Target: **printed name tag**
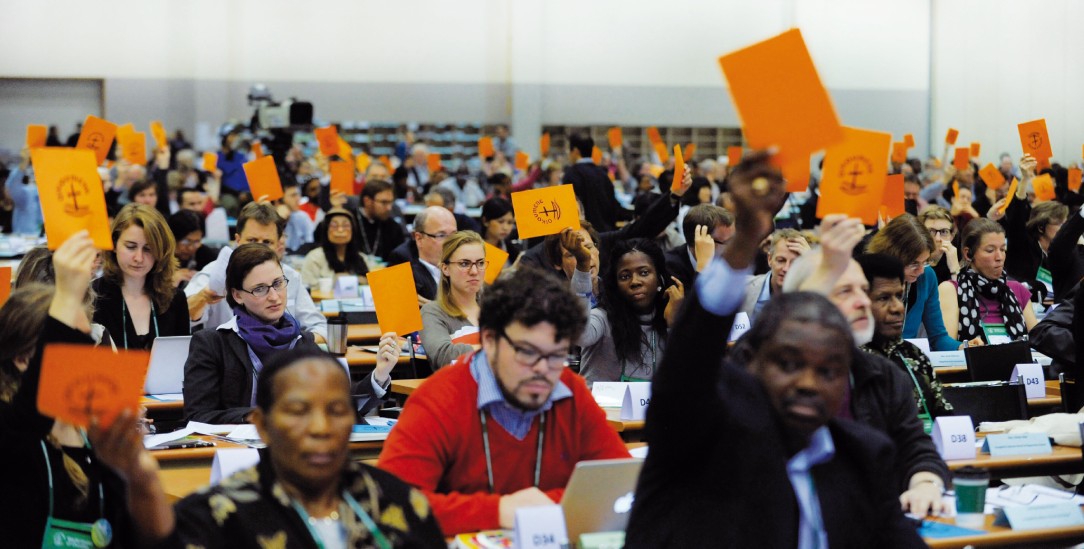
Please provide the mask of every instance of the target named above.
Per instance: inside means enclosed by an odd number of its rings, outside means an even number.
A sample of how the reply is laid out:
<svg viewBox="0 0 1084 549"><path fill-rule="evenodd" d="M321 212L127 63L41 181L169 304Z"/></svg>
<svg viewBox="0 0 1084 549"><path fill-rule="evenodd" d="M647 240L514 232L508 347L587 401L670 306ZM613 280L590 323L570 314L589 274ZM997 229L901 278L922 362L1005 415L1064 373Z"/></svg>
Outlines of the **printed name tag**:
<svg viewBox="0 0 1084 549"><path fill-rule="evenodd" d="M1036 363L1029 364L1016 364L1009 382L1016 383L1023 383L1025 387L1026 398L1030 399L1046 397L1046 386L1042 366Z"/></svg>
<svg viewBox="0 0 1084 549"><path fill-rule="evenodd" d="M650 402L651 383L641 383L629 383L624 394L620 418L622 420L644 420L646 416L646 409Z"/></svg>
<svg viewBox="0 0 1084 549"><path fill-rule="evenodd" d="M995 434L987 435L983 443L982 451L989 454L993 457L1022 455L1051 454L1052 449L1049 437L1044 433L1021 433L1017 434Z"/></svg>
<svg viewBox="0 0 1084 549"><path fill-rule="evenodd" d="M528 507L517 509L515 515L515 546L521 549L535 549L548 548L559 549L568 545L568 538L563 509L558 505L544 505L542 506Z"/></svg>
<svg viewBox="0 0 1084 549"><path fill-rule="evenodd" d="M975 455L975 437L973 424L970 416L943 416L936 418L931 436L942 458L946 460L973 459Z"/></svg>
<svg viewBox="0 0 1084 549"><path fill-rule="evenodd" d="M962 350L955 351L932 351L928 353L932 366L937 367L951 367L966 366L966 359Z"/></svg>
<svg viewBox="0 0 1084 549"><path fill-rule="evenodd" d="M624 397L627 387L632 383L626 382L605 382L597 381L592 384L592 394L596 401L600 407L608 407L619 408L623 405Z"/></svg>
<svg viewBox="0 0 1084 549"><path fill-rule="evenodd" d="M239 449L221 449L216 451L213 460L211 470L210 485L216 485L234 473L253 466L259 463L260 459L258 450L253 448L241 448Z"/></svg>
<svg viewBox="0 0 1084 549"><path fill-rule="evenodd" d="M356 276L341 276L336 279L334 290L334 297L338 299L357 298L358 296L358 280Z"/></svg>
<svg viewBox="0 0 1084 549"><path fill-rule="evenodd" d="M1036 505L1008 506L995 509L995 525L1008 526L1014 530L1026 530L1084 525L1084 514L1076 503L1063 503Z"/></svg>
<svg viewBox="0 0 1084 549"><path fill-rule="evenodd" d="M734 342L750 329L751 323L748 314L744 312L740 312L735 315L734 323L728 338L728 342Z"/></svg>

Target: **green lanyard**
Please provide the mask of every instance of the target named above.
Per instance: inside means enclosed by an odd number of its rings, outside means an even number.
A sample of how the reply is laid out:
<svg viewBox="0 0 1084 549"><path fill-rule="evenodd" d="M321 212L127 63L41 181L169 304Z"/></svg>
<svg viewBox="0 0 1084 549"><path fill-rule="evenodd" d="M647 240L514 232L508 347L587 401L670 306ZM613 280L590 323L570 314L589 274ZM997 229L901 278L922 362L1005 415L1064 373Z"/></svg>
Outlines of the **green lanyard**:
<svg viewBox="0 0 1084 549"><path fill-rule="evenodd" d="M123 339L124 349L129 350L126 326L127 322L126 307L126 303L122 297L122 322L121 329L123 333ZM156 339L159 335L159 331L156 312L153 301L152 299L151 304L151 318L153 322ZM135 331L134 322L133 320L133 331Z"/></svg>
<svg viewBox="0 0 1084 549"><path fill-rule="evenodd" d="M904 369L908 372L912 380L925 416L924 418L922 413L920 417L923 421L924 429L928 435L932 432L932 416L929 411L924 393L915 375L906 358L897 351L896 354L900 358L904 365Z"/></svg>
<svg viewBox="0 0 1084 549"><path fill-rule="evenodd" d="M650 333L651 364L650 375L652 379L657 364L656 332L652 329ZM627 362L622 361L620 380L622 382L649 382L651 379L637 378L626 375Z"/></svg>
<svg viewBox="0 0 1084 549"><path fill-rule="evenodd" d="M108 547L112 541L112 526L105 517L104 508L104 495L103 482L100 478L98 483L99 501L99 519L90 524L58 519L54 517L54 484L51 464L44 440L40 443L46 467L49 493L49 504L42 546L44 548L67 546L87 546L91 544L95 547ZM84 442L89 450L89 443L83 434Z"/></svg>
<svg viewBox="0 0 1084 549"><path fill-rule="evenodd" d="M485 458L486 462L489 491L491 494L495 492L495 487L490 448L486 416L484 410L479 410L479 414L482 428ZM544 431L546 414L544 411L540 416L540 423L538 431L537 452L534 473L534 487L539 487L543 445L544 441Z"/></svg>
<svg viewBox="0 0 1084 549"><path fill-rule="evenodd" d="M388 539L384 536L371 517L358 503L353 496L344 489L342 493L342 497L372 535L376 546L380 549L393 549ZM324 544L322 538L310 522L311 517L297 501L292 500L291 504L302 519L314 541L320 549L324 549Z"/></svg>

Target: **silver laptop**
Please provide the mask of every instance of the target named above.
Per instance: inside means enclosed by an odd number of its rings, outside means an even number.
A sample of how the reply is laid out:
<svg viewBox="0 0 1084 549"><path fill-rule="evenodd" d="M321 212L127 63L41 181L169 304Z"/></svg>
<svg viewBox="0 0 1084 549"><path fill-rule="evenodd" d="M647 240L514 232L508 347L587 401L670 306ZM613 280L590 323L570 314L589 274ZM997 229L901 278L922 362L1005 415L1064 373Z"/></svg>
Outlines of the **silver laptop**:
<svg viewBox="0 0 1084 549"><path fill-rule="evenodd" d="M158 337L154 340L151 351L150 363L144 386L144 394L152 395L159 394L176 394L182 392L184 375L184 366L188 356L191 336L172 336L170 337Z"/></svg>
<svg viewBox="0 0 1084 549"><path fill-rule="evenodd" d="M584 461L577 463L567 485L561 504L565 517L569 540L577 544L581 534L597 532L625 531L631 511L636 484L644 460L636 458Z"/></svg>

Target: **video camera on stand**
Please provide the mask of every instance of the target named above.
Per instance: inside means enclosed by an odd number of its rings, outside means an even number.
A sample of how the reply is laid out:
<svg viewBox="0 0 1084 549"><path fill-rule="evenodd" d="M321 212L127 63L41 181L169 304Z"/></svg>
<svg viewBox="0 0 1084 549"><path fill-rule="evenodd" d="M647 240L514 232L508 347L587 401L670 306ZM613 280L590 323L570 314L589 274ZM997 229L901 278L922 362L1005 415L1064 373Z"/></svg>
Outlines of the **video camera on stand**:
<svg viewBox="0 0 1084 549"><path fill-rule="evenodd" d="M270 91L265 84L253 84L247 97L249 106L255 107L250 124L250 129L253 135L258 137L279 165L284 163L286 154L292 145L295 131L313 131L313 104L307 101L299 101L295 98L279 102L275 102Z"/></svg>

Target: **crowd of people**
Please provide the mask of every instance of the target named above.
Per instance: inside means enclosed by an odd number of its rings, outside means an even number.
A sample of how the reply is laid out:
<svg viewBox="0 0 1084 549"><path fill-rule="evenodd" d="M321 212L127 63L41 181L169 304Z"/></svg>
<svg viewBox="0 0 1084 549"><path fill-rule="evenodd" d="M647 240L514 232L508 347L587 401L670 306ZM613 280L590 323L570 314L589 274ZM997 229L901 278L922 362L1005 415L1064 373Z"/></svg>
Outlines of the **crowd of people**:
<svg viewBox="0 0 1084 549"><path fill-rule="evenodd" d="M1072 313L1082 293L1084 202L1059 163L1043 169L1055 181L1055 200L1037 200L1029 184L1040 172L1035 158L1001 158L1000 171L1021 181L1012 197L978 179L976 164L957 171L943 157L890 165L905 177L905 213L872 227L841 214L815 220L817 181L800 197L789 196L768 152L749 151L738 165L701 157L675 182L674 163L617 149L596 164L591 136L570 134L569 147L520 170L509 164L517 149L502 126L491 157L431 170L428 147L406 135L390 165L375 161L354 174L354 194L331 191L328 157L299 145L274 153L285 195L275 202L250 194L242 166L254 153L239 128L224 131L215 166L201 170L181 132L141 166L116 158L101 167L114 250L98 252L85 232L74 235L53 252L39 246L22 257L11 296L0 310L0 428L5 440L3 479L18 497L0 497L0 535L19 546L36 547L56 528L99 537L105 520L114 546L211 547L445 547L445 535L513 526L516 509L558 501L577 461L630 456L589 390L594 382L652 382L646 432L650 446L627 530L626 547L689 547L724 538L736 546L922 546L903 514L941 513L949 472L929 436L934 419L955 413L926 354L909 340L924 337L936 352L1024 339L1054 358L1055 369L1077 378L1075 336L1084 326ZM36 401L45 344L70 341L120 350L149 349L157 337L192 335L184 373L184 417L211 424L253 424L266 444L259 464L171 505L163 492L156 462L141 443L138 413L84 430L42 415ZM350 426L384 403L404 334L382 334L373 371L355 381L323 349L329 328L312 295L342 276L364 286L370 271L409 262L418 297L424 327L419 336L433 374L410 397L374 468L348 459ZM572 185L580 205L580 227L536 239L518 238L510 193L558 184ZM24 235L42 235L42 213L27 151L4 185L5 227ZM216 210L236 219L232 240L217 250L204 242ZM727 337L738 313L748 315L752 329L730 346ZM489 248L503 250L501 276L488 284Z"/></svg>

